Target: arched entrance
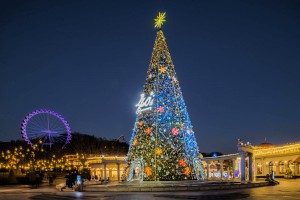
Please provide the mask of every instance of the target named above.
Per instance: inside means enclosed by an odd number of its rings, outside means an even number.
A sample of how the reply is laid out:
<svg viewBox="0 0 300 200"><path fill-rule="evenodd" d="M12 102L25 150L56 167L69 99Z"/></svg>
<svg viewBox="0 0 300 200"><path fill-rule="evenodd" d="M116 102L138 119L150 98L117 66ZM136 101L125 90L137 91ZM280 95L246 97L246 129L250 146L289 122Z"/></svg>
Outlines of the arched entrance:
<svg viewBox="0 0 300 200"><path fill-rule="evenodd" d="M257 175L262 175L263 173L262 165L259 161L259 163L257 163Z"/></svg>
<svg viewBox="0 0 300 200"><path fill-rule="evenodd" d="M279 174L284 174L286 170L285 167L285 166L283 161L279 161Z"/></svg>
<svg viewBox="0 0 300 200"><path fill-rule="evenodd" d="M274 165L272 161L270 161L269 164L269 174L271 174L274 170Z"/></svg>
<svg viewBox="0 0 300 200"><path fill-rule="evenodd" d="M292 171L292 175L295 175L295 163L293 161L289 160L288 163L288 168Z"/></svg>
<svg viewBox="0 0 300 200"><path fill-rule="evenodd" d="M142 182L143 181L144 173L144 164L142 160L140 159L136 159L131 163L130 170L128 176L127 181L131 181L138 180Z"/></svg>
<svg viewBox="0 0 300 200"><path fill-rule="evenodd" d="M193 162L194 168L194 169L196 176L197 180L201 180L199 179L205 180L205 176L202 165L201 160L198 158L194 158Z"/></svg>

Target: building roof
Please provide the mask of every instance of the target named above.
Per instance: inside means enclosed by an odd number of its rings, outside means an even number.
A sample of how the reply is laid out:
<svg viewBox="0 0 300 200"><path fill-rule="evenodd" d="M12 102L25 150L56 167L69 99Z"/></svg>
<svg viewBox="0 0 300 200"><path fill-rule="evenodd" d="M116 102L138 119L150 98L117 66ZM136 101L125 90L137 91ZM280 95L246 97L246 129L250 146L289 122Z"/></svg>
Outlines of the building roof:
<svg viewBox="0 0 300 200"><path fill-rule="evenodd" d="M295 161L294 159L295 164L296 162L299 163L300 163L300 155Z"/></svg>
<svg viewBox="0 0 300 200"><path fill-rule="evenodd" d="M264 142L258 145L257 146L257 147L264 148L271 148L276 147L274 144L266 142Z"/></svg>
<svg viewBox="0 0 300 200"><path fill-rule="evenodd" d="M262 147L260 146L254 146L254 154L256 157L261 156L272 156L277 155L275 156L282 155L287 155L285 154L294 155L300 155L300 142L295 142L297 143L292 143L284 145L274 146L276 145L270 146L273 144L269 145L262 145Z"/></svg>

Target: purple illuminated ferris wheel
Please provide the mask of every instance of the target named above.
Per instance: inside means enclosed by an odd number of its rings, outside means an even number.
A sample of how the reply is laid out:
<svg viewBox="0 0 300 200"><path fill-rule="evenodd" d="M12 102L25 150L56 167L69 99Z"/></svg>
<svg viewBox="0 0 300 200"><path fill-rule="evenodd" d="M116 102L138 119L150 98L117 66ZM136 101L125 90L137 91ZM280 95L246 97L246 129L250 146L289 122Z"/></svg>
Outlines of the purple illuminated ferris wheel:
<svg viewBox="0 0 300 200"><path fill-rule="evenodd" d="M71 129L67 121L59 114L53 111L45 109L40 109L31 112L25 117L21 125L21 133L23 138L28 144L32 146L39 141L42 141L42 146L46 145L50 147L50 150L53 145L58 146L63 149L69 143L71 139Z"/></svg>

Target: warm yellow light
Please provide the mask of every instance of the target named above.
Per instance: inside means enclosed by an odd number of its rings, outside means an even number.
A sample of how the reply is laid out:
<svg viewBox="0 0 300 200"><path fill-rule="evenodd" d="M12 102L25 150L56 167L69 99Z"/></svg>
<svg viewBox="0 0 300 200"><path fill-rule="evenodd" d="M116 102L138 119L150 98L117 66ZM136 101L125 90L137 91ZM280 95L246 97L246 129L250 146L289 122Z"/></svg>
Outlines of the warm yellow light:
<svg viewBox="0 0 300 200"><path fill-rule="evenodd" d="M161 155L162 153L162 149L158 149L160 148L156 149L156 151L155 151L157 155Z"/></svg>
<svg viewBox="0 0 300 200"><path fill-rule="evenodd" d="M166 72L166 68L164 67L163 67L158 70L162 73L165 73Z"/></svg>
<svg viewBox="0 0 300 200"><path fill-rule="evenodd" d="M163 13L159 12L157 17L156 18L155 20L154 18L155 24L155 28L161 28L161 27L166 20L165 17L166 19L166 12Z"/></svg>

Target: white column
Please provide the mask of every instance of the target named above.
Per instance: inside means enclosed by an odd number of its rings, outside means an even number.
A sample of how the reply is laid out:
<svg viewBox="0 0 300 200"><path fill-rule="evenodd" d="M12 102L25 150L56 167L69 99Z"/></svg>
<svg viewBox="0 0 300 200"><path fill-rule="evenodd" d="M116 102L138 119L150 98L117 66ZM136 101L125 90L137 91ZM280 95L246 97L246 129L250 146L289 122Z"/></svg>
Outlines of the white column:
<svg viewBox="0 0 300 200"><path fill-rule="evenodd" d="M261 161L262 165L262 176L264 176L268 173L264 172L266 171L266 167L265 160L266 159L262 158L262 163Z"/></svg>
<svg viewBox="0 0 300 200"><path fill-rule="evenodd" d="M241 153L240 151L241 159L240 165L241 177L241 183L245 183L245 155L243 151Z"/></svg>
<svg viewBox="0 0 300 200"><path fill-rule="evenodd" d="M249 182L252 182L253 180L253 154L252 153L248 153L248 158L249 164L248 162L249 166Z"/></svg>
<svg viewBox="0 0 300 200"><path fill-rule="evenodd" d="M252 153L252 166L253 178L252 176L253 181L256 181L257 171L256 161L254 156L253 155Z"/></svg>
<svg viewBox="0 0 300 200"><path fill-rule="evenodd" d="M278 174L279 170L279 163L280 162L276 161L275 160L273 168L275 178Z"/></svg>
<svg viewBox="0 0 300 200"><path fill-rule="evenodd" d="M232 169L233 173L232 176L232 180L236 179L235 178L235 164L236 160L234 159L232 159Z"/></svg>
<svg viewBox="0 0 300 200"><path fill-rule="evenodd" d="M118 179L117 179L119 183L120 181L120 163L117 163L117 175Z"/></svg>
<svg viewBox="0 0 300 200"><path fill-rule="evenodd" d="M207 165L207 181L209 178L209 163L210 162L206 161Z"/></svg>
<svg viewBox="0 0 300 200"><path fill-rule="evenodd" d="M223 160L219 160L220 168L220 173L221 175L220 178L222 182L223 174Z"/></svg>
<svg viewBox="0 0 300 200"><path fill-rule="evenodd" d="M104 163L104 182L108 181L107 180L106 167L106 163Z"/></svg>

